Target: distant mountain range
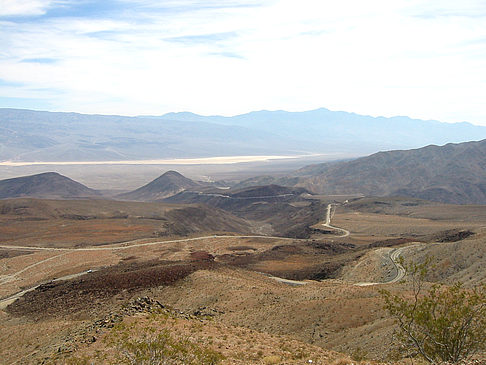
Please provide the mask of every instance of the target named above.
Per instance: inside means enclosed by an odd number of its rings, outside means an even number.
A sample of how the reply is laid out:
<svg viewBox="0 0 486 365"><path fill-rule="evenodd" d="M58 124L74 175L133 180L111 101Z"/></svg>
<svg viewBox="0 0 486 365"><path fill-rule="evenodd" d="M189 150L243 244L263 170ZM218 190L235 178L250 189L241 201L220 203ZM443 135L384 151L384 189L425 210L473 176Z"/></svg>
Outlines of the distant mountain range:
<svg viewBox="0 0 486 365"><path fill-rule="evenodd" d="M486 138L486 127L477 126L467 123L452 124L411 119L406 117L378 118L351 113L330 111L324 108L306 112L260 111L231 117L213 116L202 116L190 113L174 113L153 117L131 117L47 112L13 109L0 109L0 161L92 161L231 156L242 155L298 155L312 153L335 154L336 158L363 155L382 150L415 148L430 144L444 144L450 142L462 142Z"/></svg>
<svg viewBox="0 0 486 365"><path fill-rule="evenodd" d="M294 186L301 186L320 194L361 194L369 196L407 196L448 203L473 204L486 204L486 139L478 142L471 142L438 146L433 145L418 149L381 152L350 161L309 165L297 171L290 176L279 178L265 176L252 178L240 183L236 187L266 184L270 183Z"/></svg>

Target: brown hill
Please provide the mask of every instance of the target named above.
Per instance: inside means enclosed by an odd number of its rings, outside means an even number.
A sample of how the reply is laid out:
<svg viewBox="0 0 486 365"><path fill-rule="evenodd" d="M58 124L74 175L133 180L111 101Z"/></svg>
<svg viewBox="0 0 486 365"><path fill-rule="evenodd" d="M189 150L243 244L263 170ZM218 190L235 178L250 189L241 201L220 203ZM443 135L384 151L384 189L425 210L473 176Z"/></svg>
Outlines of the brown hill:
<svg viewBox="0 0 486 365"><path fill-rule="evenodd" d="M119 195L118 197L125 200L144 201L153 201L163 199L183 191L201 187L201 184L187 178L175 171L168 171L149 183L133 191Z"/></svg>
<svg viewBox="0 0 486 365"><path fill-rule="evenodd" d="M309 225L315 224L325 216L326 205L316 200L307 200L304 194L308 193L307 189L272 185L246 188L234 191L221 190L193 191L185 191L165 199L164 202L180 204L203 204L224 210L244 219L259 223L259 233L302 238L308 238L311 232Z"/></svg>
<svg viewBox="0 0 486 365"><path fill-rule="evenodd" d="M49 172L34 175L8 179L0 181L0 199L22 197L51 198L58 198L62 199L96 197L100 196L100 193L81 184L69 178L54 172Z"/></svg>
<svg viewBox="0 0 486 365"><path fill-rule="evenodd" d="M311 165L297 171L301 178L299 184L318 193L335 194L360 193L365 195L384 196L390 195L407 196L448 203L471 204L486 204L486 140L475 142L470 142L440 146L433 145L418 149L381 152L362 158L346 162Z"/></svg>

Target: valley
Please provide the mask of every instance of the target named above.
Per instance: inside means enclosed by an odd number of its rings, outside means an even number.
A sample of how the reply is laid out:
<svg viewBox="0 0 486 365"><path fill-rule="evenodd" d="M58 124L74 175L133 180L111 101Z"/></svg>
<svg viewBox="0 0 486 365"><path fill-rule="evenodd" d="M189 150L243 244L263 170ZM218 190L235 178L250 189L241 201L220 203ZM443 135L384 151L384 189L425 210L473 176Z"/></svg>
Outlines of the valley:
<svg viewBox="0 0 486 365"><path fill-rule="evenodd" d="M178 0L0 0L0 365L486 365L486 44L486 1L382 1Z"/></svg>
<svg viewBox="0 0 486 365"><path fill-rule="evenodd" d="M445 282L460 279L470 286L486 281L485 265L486 213L482 206L441 204L413 198L402 198L311 195L307 190L272 186L227 190L221 194L211 185L187 182L183 176L171 172L164 175L147 189L139 189L152 200L154 188L174 194L156 201L138 202L100 199L64 200L17 198L0 201L0 276L1 354L9 364L18 358L27 363L44 360L60 363L87 356L96 359L100 351L109 353L113 350L104 339L113 335L117 323L130 323L137 328L161 310L164 314L157 323L172 332L184 322L187 329L201 323L198 341L225 355L225 363L263 363L273 355L285 363L299 363L308 358L323 364L349 360L361 351L375 361L390 361L394 345L392 339L393 324L384 311L377 288L384 286L393 290L403 290L403 268L396 262L399 256L419 262L430 254L440 269L431 273L430 280ZM141 298L151 305L126 311L126 305ZM173 185L185 182L189 190L177 192ZM47 330L48 336L38 337L39 329ZM255 336L261 339L260 346L253 345ZM23 332L22 338L9 334ZM12 340L21 344L12 349ZM450 249L461 254L451 256Z"/></svg>
<svg viewBox="0 0 486 365"><path fill-rule="evenodd" d="M425 285L462 283L467 291L486 283L486 209L481 204L451 204L447 191L458 187L444 185L434 201L419 198L416 193L400 196L386 192L374 197L366 185L349 182L362 180L354 172L376 173L380 167L369 168L370 158L305 167L290 173L244 178L237 171L223 180L193 180L172 169L130 190L93 189L66 176L51 172L0 180L0 355L8 363L119 363L119 331L129 332L128 338L146 338L145 325L163 329L170 340L211 356L226 364L302 364L309 360L317 364L400 363L405 361L394 336L396 325L385 310L381 289L412 295L407 265L427 262L429 266ZM436 163L436 149L409 152L420 155L424 165L435 164L436 173L423 177L417 191L437 182L447 162ZM481 161L479 157L462 173L481 191ZM466 156L483 148L483 142L445 147L445 154L455 149ZM344 183L332 179L342 175Z"/></svg>

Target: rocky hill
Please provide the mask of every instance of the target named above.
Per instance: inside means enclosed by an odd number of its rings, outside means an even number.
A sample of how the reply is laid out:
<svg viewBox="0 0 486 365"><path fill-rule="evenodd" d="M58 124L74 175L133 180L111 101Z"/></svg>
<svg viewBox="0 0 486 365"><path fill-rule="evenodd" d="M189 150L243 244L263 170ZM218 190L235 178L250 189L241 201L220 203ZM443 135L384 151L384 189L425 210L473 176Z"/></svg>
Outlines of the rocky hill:
<svg viewBox="0 0 486 365"><path fill-rule="evenodd" d="M214 189L203 191L184 191L162 200L167 203L186 204L203 204L224 210L241 218L259 223L257 229L259 233L302 238L307 238L310 234L309 225L315 224L325 216L326 205L320 202L307 200L304 195L309 191L299 187L284 187L276 185L250 187L232 191Z"/></svg>
<svg viewBox="0 0 486 365"><path fill-rule="evenodd" d="M486 140L440 146L431 145L420 149L381 152L362 158L347 162L310 165L298 171L301 178L299 184L315 192L328 194L359 193L366 195L391 196L408 196L449 203L470 204L486 204Z"/></svg>
<svg viewBox="0 0 486 365"><path fill-rule="evenodd" d="M163 199L176 194L182 191L194 189L203 187L201 184L185 177L176 171L168 171L149 183L133 191L119 195L118 198L126 200L143 201L153 201Z"/></svg>
<svg viewBox="0 0 486 365"><path fill-rule="evenodd" d="M54 172L48 172L39 174L3 180L0 181L0 199L23 197L50 198L70 199L71 198L91 198L101 196L98 192L83 185L69 178Z"/></svg>

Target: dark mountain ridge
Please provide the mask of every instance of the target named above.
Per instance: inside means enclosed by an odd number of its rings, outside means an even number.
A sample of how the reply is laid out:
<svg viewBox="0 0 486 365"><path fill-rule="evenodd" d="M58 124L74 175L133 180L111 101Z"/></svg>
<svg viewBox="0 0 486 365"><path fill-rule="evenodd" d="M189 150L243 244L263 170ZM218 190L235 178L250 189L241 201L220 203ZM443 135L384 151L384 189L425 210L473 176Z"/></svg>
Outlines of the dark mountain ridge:
<svg viewBox="0 0 486 365"><path fill-rule="evenodd" d="M318 201L306 200L307 190L300 187L286 187L275 185L250 187L233 191L231 190L184 191L163 200L163 202L175 204L201 204L225 210L238 217L260 223L259 233L302 238L309 238L311 231L308 226L316 223L325 216L326 206Z"/></svg>
<svg viewBox="0 0 486 365"><path fill-rule="evenodd" d="M306 188L310 191L319 194L357 194L369 196L406 196L440 202L458 204L486 204L486 140L455 144L451 143L442 146L430 145L422 148L407 150L399 150L375 153L369 156L347 161L316 164L306 166L287 176L280 177L264 176L258 176L240 182L233 188L240 188L265 184L275 184L287 186L298 186Z"/></svg>
<svg viewBox="0 0 486 365"><path fill-rule="evenodd" d="M318 164L305 167L295 173L300 177L298 185L303 186L317 193L334 194L360 193L365 195L386 196L406 196L448 203L471 204L486 204L486 140L439 146L432 145L417 149L382 152L347 162Z"/></svg>
<svg viewBox="0 0 486 365"><path fill-rule="evenodd" d="M297 196L301 194L309 193L306 189L302 188L296 188L281 186L274 184L268 184L270 185L258 186L254 186L246 188L231 191L229 196L236 199L241 198L241 199L248 198L260 198L277 197L281 197L295 195Z"/></svg>

